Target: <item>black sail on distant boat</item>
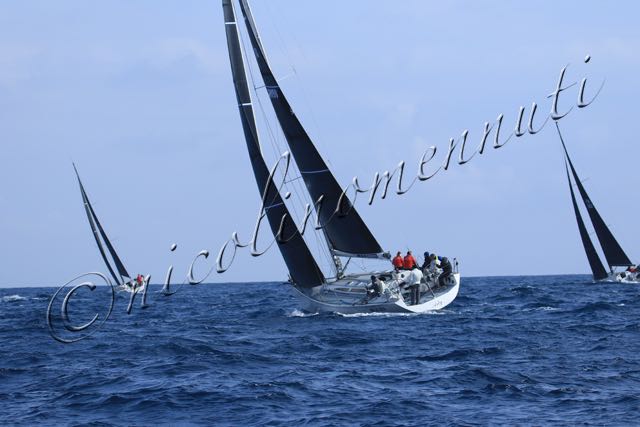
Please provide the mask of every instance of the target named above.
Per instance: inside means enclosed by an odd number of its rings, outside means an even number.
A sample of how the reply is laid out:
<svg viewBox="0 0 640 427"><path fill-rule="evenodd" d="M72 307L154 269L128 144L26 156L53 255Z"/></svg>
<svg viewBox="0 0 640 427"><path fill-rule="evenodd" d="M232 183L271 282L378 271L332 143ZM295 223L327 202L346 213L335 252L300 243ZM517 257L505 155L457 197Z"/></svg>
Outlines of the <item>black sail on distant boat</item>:
<svg viewBox="0 0 640 427"><path fill-rule="evenodd" d="M599 257L588 232L578 206L573 188L573 185L569 173L569 168L567 162L565 162L567 178L569 185L572 202L580 235L592 272L593 276L595 280L602 280L607 278L608 274Z"/></svg>
<svg viewBox="0 0 640 427"><path fill-rule="evenodd" d="M308 191L314 203L321 201L317 212L332 252L337 255L349 257L374 258L389 258L347 197L343 197L343 190L319 153L302 125L298 119L279 85L269 65L247 0L241 0L240 4L251 43L260 72L276 115Z"/></svg>
<svg viewBox="0 0 640 427"><path fill-rule="evenodd" d="M557 123L556 125L565 156L565 164L570 187L574 210L580 233L588 260L595 280L602 280L615 277L614 270L615 267L629 267L633 265L629 258L619 244L597 210L580 179L570 157L565 143ZM578 189L585 207L589 215L597 237L608 264L610 273L607 273L593 244L590 238L578 207L569 174L569 170Z"/></svg>
<svg viewBox="0 0 640 427"><path fill-rule="evenodd" d="M387 270L348 274L339 265L338 257L384 258L388 257L346 196L342 197L342 190L296 117L278 85L264 57L264 53L247 1L241 0L241 6L250 40L278 121L304 180L306 190L315 202L321 199L322 205L315 210L326 241L327 248L332 253L336 272L336 277L326 277L320 269L289 211L280 191L269 178L269 172L262 154L253 107L251 89L245 67L246 58L241 45L241 33L236 20L233 0L222 0L226 35L236 97L246 144L257 185L262 197L266 215L288 269L293 287L306 310L348 313L377 312L412 312L417 313L444 308L453 301L458 294L460 279L455 260L456 270L438 280L437 271L420 280L422 272L417 269L410 271ZM342 203L340 212L334 213L340 199ZM411 304L404 301L413 290ZM413 286L401 286L413 280ZM285 231L281 231L282 223ZM277 239L284 235L285 239Z"/></svg>
<svg viewBox="0 0 640 427"><path fill-rule="evenodd" d="M99 220L89 200L74 163L73 166L77 177L86 214L95 240L101 255L108 269L116 284L124 287L131 282L131 277L127 271L123 263L115 250Z"/></svg>

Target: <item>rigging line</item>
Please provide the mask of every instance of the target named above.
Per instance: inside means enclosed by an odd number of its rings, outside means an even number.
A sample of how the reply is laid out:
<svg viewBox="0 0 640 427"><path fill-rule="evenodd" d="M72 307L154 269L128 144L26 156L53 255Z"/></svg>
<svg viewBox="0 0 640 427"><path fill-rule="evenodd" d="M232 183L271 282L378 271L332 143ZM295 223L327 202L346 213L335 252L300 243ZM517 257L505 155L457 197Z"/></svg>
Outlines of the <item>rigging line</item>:
<svg viewBox="0 0 640 427"><path fill-rule="evenodd" d="M250 77L253 83L255 99L256 99L263 118L264 123L268 131L270 144L276 158L278 158L282 152L282 150L273 130L262 101L259 94L256 89L253 69L250 58L246 58ZM317 230L314 229L312 233L315 238L316 248L318 253L328 265L334 264L326 246L319 236ZM305 194L300 183L299 182L297 188L294 184L292 194L294 194L299 203L304 204L300 194ZM300 217L294 203L292 207L295 221L300 224ZM242 43L244 47L244 51L247 52L247 44L242 32L238 31ZM303 240L308 240L303 234Z"/></svg>
<svg viewBox="0 0 640 427"><path fill-rule="evenodd" d="M254 86L254 92L256 92L256 96L259 101L259 105L261 109L265 122L269 130L270 135L272 139L272 145L275 143L279 152L275 153L277 157L283 151L279 143L279 139L275 135L272 129L268 119L261 101L259 95L255 89L255 84ZM302 194L307 195L307 194L301 184L299 187L293 187L296 188L295 195L300 199L300 195L299 190ZM253 81L255 81L251 67L250 68L250 73ZM280 130L282 131L277 133L284 138L284 130ZM266 88L266 85L261 86ZM292 61L288 58L290 63ZM275 31L278 31L277 27ZM287 53L285 50L285 56ZM302 204L302 200L298 200L301 202ZM244 38L243 41L244 44Z"/></svg>
<svg viewBox="0 0 640 427"><path fill-rule="evenodd" d="M246 58L249 71L249 75L251 79L255 97L262 115L262 119L267 129L269 136L269 140L275 159L279 158L283 151L274 132L259 93L257 92L255 84L256 80L254 74L251 58ZM247 50L247 42L242 32L239 32L242 44L246 53L251 50ZM298 215L294 208L294 214Z"/></svg>
<svg viewBox="0 0 640 427"><path fill-rule="evenodd" d="M245 55L245 60L251 81L251 86L254 87L254 96L263 115L269 133L272 134L272 132L267 119L266 118L263 106L259 95L255 89L255 79L251 59L249 55ZM240 41L242 45L243 52L249 52L253 50L247 48L247 43L244 35L242 31L238 28L237 32L240 38ZM274 151L274 155L278 158L279 156L274 147L271 138L269 142L272 142L272 148ZM257 140L260 147L262 153L262 148L259 139L255 139ZM257 122L256 124L256 132L257 130Z"/></svg>
<svg viewBox="0 0 640 427"><path fill-rule="evenodd" d="M255 119L255 114L252 109L251 123L253 128L252 131L255 134L252 136L256 137L256 142L260 157L264 164L264 158L260 144L260 142L257 138L258 129L258 125ZM319 277L323 277L323 273L321 269L315 261L314 259L312 262L316 271L319 275ZM293 234L294 237L298 238L302 241L304 245L306 245L303 237L299 232L298 227L294 224L296 228L296 233ZM247 61L249 65L250 78L252 79L252 83L256 82L253 77L253 74L250 67L250 61L248 57L242 54ZM246 44L241 32L236 28L236 34L240 37L241 43L245 45L245 53L246 51ZM277 188L276 187L276 197L280 200L281 196ZM245 114L247 114L246 108L239 109ZM244 76L242 77L246 78L246 67L243 71ZM305 248L308 252L309 249L308 246L305 246ZM264 191L266 192L268 187L265 187ZM291 219L294 220L294 218ZM259 96L258 99L259 101ZM268 126L268 121L267 124ZM265 166L266 168L266 163ZM297 237L296 235L297 232Z"/></svg>
<svg viewBox="0 0 640 427"><path fill-rule="evenodd" d="M312 233L315 237L318 254L325 259L330 270L334 266L334 262L326 241L324 240L324 236L319 236L320 232L313 227ZM313 205L313 201L309 200L310 196L300 182L296 180L293 186L296 197L301 204L303 204L300 194L304 195L304 199L311 205ZM265 120L270 129L271 136L280 149L279 143L280 139L276 139L270 127L269 121L265 116ZM291 65L292 62L285 47L284 52ZM281 34L279 32L278 28L275 28L282 43L284 45ZM284 131L282 130L276 133L284 139ZM289 73L284 79L289 78L292 74ZM263 111L264 116L264 108L260 102L260 106ZM297 216L297 211L294 207L294 213L295 211ZM294 75L296 71L293 66ZM281 82L283 79L279 79Z"/></svg>
<svg viewBox="0 0 640 427"><path fill-rule="evenodd" d="M299 176L294 178L293 178L289 180L285 181L285 184L287 184L300 179L303 177Z"/></svg>
<svg viewBox="0 0 640 427"><path fill-rule="evenodd" d="M255 90L259 90L265 88L270 89L275 89L280 87L279 84L280 82L285 81L292 77L293 77L297 76L293 73L289 73L281 77L278 77L277 80L278 85L274 86L269 86L265 85L255 86L254 87Z"/></svg>
<svg viewBox="0 0 640 427"><path fill-rule="evenodd" d="M315 220L312 225L306 225L315 239L315 242L318 253L323 259L328 269L331 270L334 264L333 259L324 237L320 235L324 230L315 230ZM300 180L301 176L300 176L292 183L292 187L299 189L296 193L297 195L302 194L304 199L309 206L312 207L313 203L309 194L305 192L306 189ZM305 209L305 215L306 213L306 207Z"/></svg>
<svg viewBox="0 0 640 427"><path fill-rule="evenodd" d="M255 99L256 99L265 125L269 135L269 141L275 158L279 158L282 152L282 150L276 138L265 109L259 94L255 88L255 79L253 71L252 62L249 58L246 58L250 76L254 90ZM246 53L247 49L247 42L241 31L239 32L241 41ZM299 224L300 218L294 204L293 207L294 218ZM294 190L293 195L294 193L300 202L300 198L298 192ZM283 177L283 179L287 177Z"/></svg>
<svg viewBox="0 0 640 427"><path fill-rule="evenodd" d="M284 44L284 39L275 19L274 18L273 13L269 5L270 2L265 2L267 11L268 11L271 22L280 43L280 49L285 56L288 62L289 67L290 67L294 74L298 74L293 64L293 62L285 43Z"/></svg>
<svg viewBox="0 0 640 427"><path fill-rule="evenodd" d="M330 268L333 264L333 259L325 243L319 235L319 231L314 228L312 231L315 241L317 252L324 260ZM292 192L295 196L298 202L302 205L306 203L312 204L310 198L302 184L298 180L303 176L300 175L291 181L295 181L292 187L294 191ZM269 132L270 140L273 149L275 150L280 148L263 104L259 97L259 94L255 93L258 100L258 104ZM297 220L300 224L300 217L295 205L294 203L293 210ZM275 154L278 156L279 154L276 150ZM278 134L283 133L283 132L278 132Z"/></svg>
<svg viewBox="0 0 640 427"><path fill-rule="evenodd" d="M250 58L246 58L247 67L249 71L249 76L252 82L252 86L254 87L254 94L256 99L269 135L269 139L271 147L274 153L275 158L279 158L280 155L279 148L268 118L263 104L259 94L255 89L255 79L252 64ZM247 52L247 43L245 37L241 31L238 31L239 36L245 52ZM294 214L294 220L299 222L299 215L294 205L292 206ZM294 191L294 193L299 199L299 194ZM259 144L259 140L255 134L254 136ZM257 122L256 124L256 133L257 131Z"/></svg>
<svg viewBox="0 0 640 427"><path fill-rule="evenodd" d="M321 129L317 120L308 95L304 87L303 80L297 72L283 36L277 24L277 21L273 18L273 14L269 2L265 2L272 22L281 45L280 49L284 52L286 58L298 82L298 87L301 93L301 97L305 107L308 111L315 129L315 133L319 138L314 138L315 144L320 147L322 152L328 152L323 142L324 138L320 130ZM308 64L308 60L300 44L293 33L291 33L291 37L293 40L304 61ZM282 17L286 22L286 15L280 10L276 11L276 15ZM324 159L330 166L331 162L327 159ZM290 24L285 27L291 28ZM279 9L277 4L274 6ZM287 77L291 77L290 73ZM278 82L282 81L278 78Z"/></svg>
<svg viewBox="0 0 640 427"><path fill-rule="evenodd" d="M275 139L273 130L267 116L264 106L259 98L259 96L256 92L256 96L258 99L258 104L263 117L263 119L268 130L270 142L275 155L277 159L280 154L277 150L280 148ZM294 204L292 207L295 217L294 219L299 222L300 220L299 214ZM302 202L298 189L294 187L294 191L292 192L298 200L298 202Z"/></svg>

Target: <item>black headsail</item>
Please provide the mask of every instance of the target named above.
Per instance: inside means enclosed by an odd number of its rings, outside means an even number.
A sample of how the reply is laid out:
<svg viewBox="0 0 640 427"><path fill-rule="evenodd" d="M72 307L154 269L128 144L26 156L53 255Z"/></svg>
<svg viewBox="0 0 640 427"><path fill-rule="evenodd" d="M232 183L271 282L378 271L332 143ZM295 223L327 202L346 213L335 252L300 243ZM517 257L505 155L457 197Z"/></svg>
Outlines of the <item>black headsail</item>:
<svg viewBox="0 0 640 427"><path fill-rule="evenodd" d="M101 255L111 275L114 279L116 283L121 285L129 281L131 277L127 271L107 236L94 211L89 200L79 176L75 163L73 166L77 177L86 213L97 245ZM106 254L103 244L106 246L109 256ZM115 271L119 272L116 275Z"/></svg>
<svg viewBox="0 0 640 427"><path fill-rule="evenodd" d="M278 120L314 204L323 197L318 214L320 222L331 247L336 254L348 256L365 257L380 257L384 255L381 247L347 197L341 197L343 191L293 111L276 80L267 61L247 0L239 0L259 68Z"/></svg>
<svg viewBox="0 0 640 427"><path fill-rule="evenodd" d="M570 158L565 144L559 129L559 127L557 127L560 138L572 175L580 193L594 228L597 236L610 268L614 266L629 266L633 265L630 260L613 235L595 207L588 195L578 176Z"/></svg>
<svg viewBox="0 0 640 427"><path fill-rule="evenodd" d="M228 48L236 95L243 129L252 166L258 187L265 203L266 217L275 236L280 229L280 235L284 241L278 241L278 245L294 283L303 288L310 288L324 283L324 277L305 242L282 199L276 186L269 178L270 173L261 153L249 86L247 80L246 73L233 4L231 0L222 0Z"/></svg>
<svg viewBox="0 0 640 427"><path fill-rule="evenodd" d="M569 172L569 168L566 161L565 162L566 172L568 181L575 215L583 245L595 280L601 280L607 278L607 273L599 257L587 230L579 210Z"/></svg>

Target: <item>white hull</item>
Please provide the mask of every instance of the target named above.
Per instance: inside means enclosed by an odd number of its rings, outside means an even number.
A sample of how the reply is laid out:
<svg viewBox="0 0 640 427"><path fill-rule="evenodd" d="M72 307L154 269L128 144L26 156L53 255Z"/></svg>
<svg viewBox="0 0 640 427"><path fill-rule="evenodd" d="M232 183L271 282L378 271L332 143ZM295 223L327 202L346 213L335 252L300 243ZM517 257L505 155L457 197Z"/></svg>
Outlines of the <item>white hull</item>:
<svg viewBox="0 0 640 427"><path fill-rule="evenodd" d="M640 273L636 272L635 273L627 272L620 272L622 273L617 273L612 276L611 278L612 280L620 283L639 284L640 284Z"/></svg>
<svg viewBox="0 0 640 427"><path fill-rule="evenodd" d="M371 313L422 313L441 309L452 303L458 295L460 283L460 273L453 273L450 277L448 285L442 288L434 289L433 295L430 291L423 292L419 304L411 305L407 304L402 296L395 295L390 298L386 295L372 300L365 304L361 303L364 293L363 282L354 285L353 281L344 284L342 288L336 288L341 285L338 281L330 287L334 289L344 289L343 295L338 300L334 297L334 301L321 299L326 292L337 293L332 290L322 290L317 299L300 292L297 288L293 288L296 295L302 304L302 308L306 311L315 313L322 312L328 312L346 314ZM358 286L362 287L363 291L358 293Z"/></svg>
<svg viewBox="0 0 640 427"><path fill-rule="evenodd" d="M133 287L129 285L125 284L123 285L119 285L117 288L118 291L121 291L131 293L135 293L139 292L144 289L144 285L137 286Z"/></svg>

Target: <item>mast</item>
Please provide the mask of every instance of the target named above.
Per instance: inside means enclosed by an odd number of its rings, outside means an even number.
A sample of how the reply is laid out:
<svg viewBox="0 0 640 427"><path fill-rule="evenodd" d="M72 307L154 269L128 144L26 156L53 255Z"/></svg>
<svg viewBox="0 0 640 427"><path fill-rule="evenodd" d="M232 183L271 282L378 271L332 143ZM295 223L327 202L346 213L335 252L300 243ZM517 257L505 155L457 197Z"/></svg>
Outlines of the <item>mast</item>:
<svg viewBox="0 0 640 427"><path fill-rule="evenodd" d="M320 223L324 230L332 254L341 256L371 258L388 258L389 254L384 252L379 244L347 197L342 197L342 189L317 150L304 128L296 116L278 83L269 65L247 0L239 0L249 36L260 71L278 120L305 184L314 204L321 199L321 204L317 211Z"/></svg>
<svg viewBox="0 0 640 427"><path fill-rule="evenodd" d="M602 280L608 277L607 273L598 255L587 230L579 210L569 173L569 169L566 159L565 161L565 167L575 215L583 245L592 271L593 277L596 280Z"/></svg>
<svg viewBox="0 0 640 427"><path fill-rule="evenodd" d="M264 209L273 234L277 236L282 224L281 238L287 241L277 240L279 248L289 271L291 278L296 285L303 288L310 288L323 284L325 279L287 208L275 184L269 178L270 174L261 152L259 140L250 91L246 73L234 8L231 0L222 0L227 41L234 86L243 129L249 155L257 185L263 200Z"/></svg>
<svg viewBox="0 0 640 427"><path fill-rule="evenodd" d="M106 234L95 213L86 193L75 164L72 164L78 180L85 210L95 240L101 255L111 275L117 283L121 285L127 282L125 278L130 280L131 278ZM109 259L102 244L103 241L111 258L111 262ZM119 277L115 272L114 270L118 271Z"/></svg>
<svg viewBox="0 0 640 427"><path fill-rule="evenodd" d="M557 130L572 174L590 218L610 269L612 270L614 266L629 266L633 265L630 260L613 235L592 202L580 180L570 158L559 128L558 124L556 123Z"/></svg>

